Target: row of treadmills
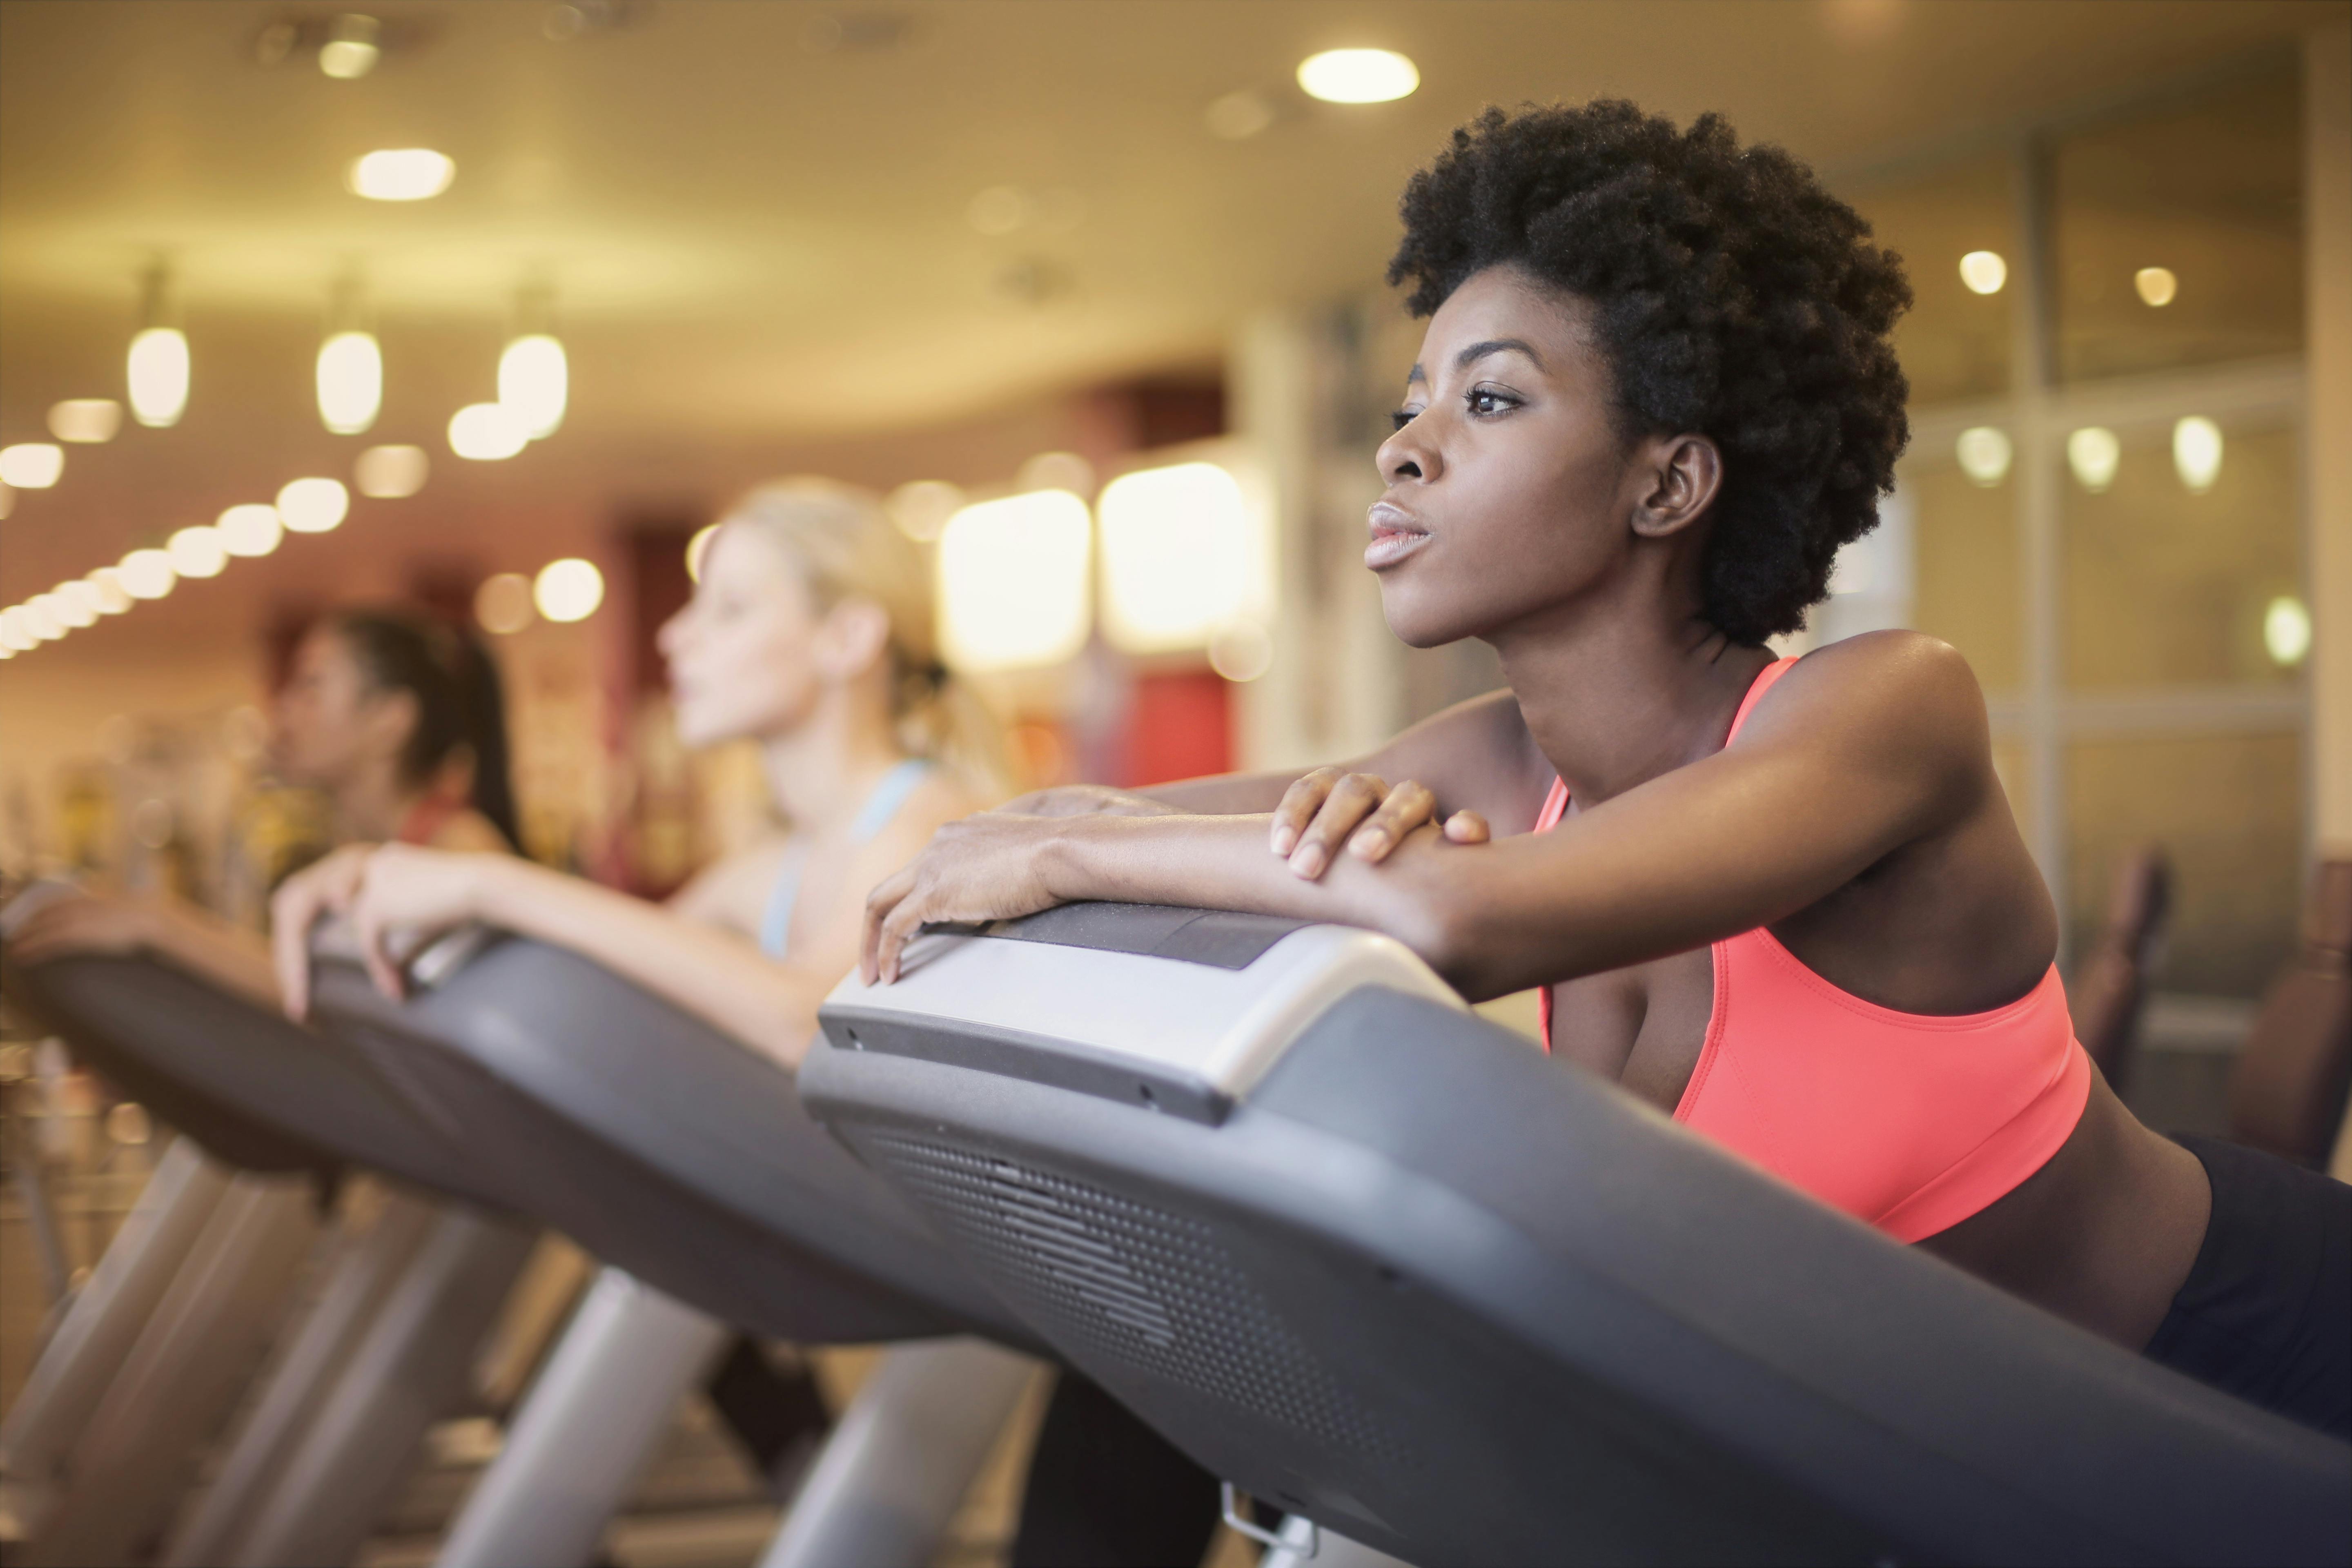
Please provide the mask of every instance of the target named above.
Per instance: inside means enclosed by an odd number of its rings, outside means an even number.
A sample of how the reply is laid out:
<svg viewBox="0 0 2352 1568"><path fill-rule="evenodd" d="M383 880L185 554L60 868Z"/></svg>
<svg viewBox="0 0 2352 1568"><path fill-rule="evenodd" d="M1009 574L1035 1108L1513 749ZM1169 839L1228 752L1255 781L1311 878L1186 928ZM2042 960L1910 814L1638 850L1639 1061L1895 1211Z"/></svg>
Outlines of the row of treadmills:
<svg viewBox="0 0 2352 1568"><path fill-rule="evenodd" d="M421 955L411 1000L393 1005L323 949L313 1025L302 1028L150 960L83 956L7 971L8 997L185 1136L43 1351L0 1436L14 1563L332 1563L349 1562L457 1390L538 1226L562 1231L604 1263L442 1546L446 1568L587 1565L683 1392L735 1331L812 1344L887 1342L892 1347L826 1438L762 1561L770 1568L914 1568L927 1561L1038 1358L1080 1370L1229 1485L1229 1519L1265 1537L1267 1563L2345 1563L2352 1560L2352 1448L2143 1362L1819 1205L1485 1020L1397 942L1363 931L1209 910L1080 904L1001 926L922 936L898 985L839 987L797 1080L686 1014L562 949L475 931ZM310 1173L373 1172L412 1194L337 1256L257 1388L232 1387L257 1317L236 1299L313 1243ZM233 1399L244 1413L190 1505L191 1456Z"/></svg>

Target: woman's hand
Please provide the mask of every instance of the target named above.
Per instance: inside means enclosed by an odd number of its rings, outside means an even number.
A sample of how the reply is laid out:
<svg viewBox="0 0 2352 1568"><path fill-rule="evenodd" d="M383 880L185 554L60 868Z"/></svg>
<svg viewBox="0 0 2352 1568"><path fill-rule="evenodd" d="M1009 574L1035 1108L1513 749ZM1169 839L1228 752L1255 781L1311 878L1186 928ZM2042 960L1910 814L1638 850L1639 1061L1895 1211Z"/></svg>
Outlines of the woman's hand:
<svg viewBox="0 0 2352 1568"><path fill-rule="evenodd" d="M379 990L396 1001L405 993L400 969L388 946L389 934L396 929L414 935L409 951L446 931L478 917L485 870L509 858L496 854L453 852L396 844L346 847L287 880L272 900L273 944L278 978L289 1015L299 1021L307 1015L310 965L309 941L310 928L321 915L346 915L352 921L363 965Z"/></svg>
<svg viewBox="0 0 2352 1568"><path fill-rule="evenodd" d="M1050 817L990 811L943 825L918 858L877 886L866 900L859 969L865 984L889 983L898 979L902 950L926 922L979 922L1031 914L1065 900L1049 888L1040 869L1043 850L1065 829Z"/></svg>
<svg viewBox="0 0 2352 1568"><path fill-rule="evenodd" d="M1436 818L1437 802L1429 788L1412 780L1391 786L1380 777L1327 766L1312 771L1292 783L1274 814L1270 841L1273 853L1286 858L1293 872L1305 879L1318 879L1329 867L1343 842L1350 854L1370 864L1380 863L1415 828ZM1491 836L1487 823L1478 813L1462 809L1444 820L1443 833L1447 841L1464 844L1486 843Z"/></svg>
<svg viewBox="0 0 2352 1568"><path fill-rule="evenodd" d="M147 950L155 945L164 914L157 904L131 898L86 893L56 898L34 912L8 942L11 957L26 963L79 954L120 956Z"/></svg>

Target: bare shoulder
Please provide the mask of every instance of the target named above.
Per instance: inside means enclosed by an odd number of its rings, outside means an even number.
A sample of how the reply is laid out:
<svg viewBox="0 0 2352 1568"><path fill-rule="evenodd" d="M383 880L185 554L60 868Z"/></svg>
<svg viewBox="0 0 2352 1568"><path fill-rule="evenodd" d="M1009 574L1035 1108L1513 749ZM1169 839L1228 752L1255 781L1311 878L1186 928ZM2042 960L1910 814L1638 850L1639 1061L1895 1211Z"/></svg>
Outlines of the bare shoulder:
<svg viewBox="0 0 2352 1568"><path fill-rule="evenodd" d="M745 847L718 858L698 872L668 900L668 909L684 918L755 933L790 847L791 836L780 832L764 836Z"/></svg>
<svg viewBox="0 0 2352 1568"><path fill-rule="evenodd" d="M1938 639L1913 631L1890 629L1852 637L1806 655L1759 700L1740 741L1767 742L1805 733L1866 748L1948 760L1987 752L1990 731L1984 700L1972 669L1959 651Z"/></svg>

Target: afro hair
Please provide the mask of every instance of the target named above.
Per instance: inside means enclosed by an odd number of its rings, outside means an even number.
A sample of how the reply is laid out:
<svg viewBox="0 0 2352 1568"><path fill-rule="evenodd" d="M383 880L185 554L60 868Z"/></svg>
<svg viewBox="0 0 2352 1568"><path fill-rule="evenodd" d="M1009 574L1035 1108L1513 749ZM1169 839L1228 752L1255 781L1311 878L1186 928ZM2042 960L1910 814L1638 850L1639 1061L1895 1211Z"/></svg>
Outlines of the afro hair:
<svg viewBox="0 0 2352 1568"><path fill-rule="evenodd" d="M1590 303L1628 434L1691 432L1709 437L1724 453L1726 473L1703 568L1705 615L1713 626L1743 645L1796 629L1822 597L1837 550L1871 529L1907 437L1906 387L1888 335L1912 297L1898 258L1869 242L1870 225L1821 186L1809 168L1776 146L1742 147L1719 116L1704 115L1686 132L1622 100L1487 112L1454 133L1449 149L1409 182L1400 205L1405 234L1389 268L1389 282L1414 284L1406 305L1415 317L1430 315L1471 275L1507 263Z"/></svg>

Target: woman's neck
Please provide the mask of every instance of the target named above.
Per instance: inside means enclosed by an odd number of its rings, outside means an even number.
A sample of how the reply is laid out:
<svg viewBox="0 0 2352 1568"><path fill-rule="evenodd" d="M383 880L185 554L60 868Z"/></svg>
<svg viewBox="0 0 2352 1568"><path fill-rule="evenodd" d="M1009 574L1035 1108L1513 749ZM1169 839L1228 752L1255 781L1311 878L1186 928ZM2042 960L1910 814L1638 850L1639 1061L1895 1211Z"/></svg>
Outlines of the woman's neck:
<svg viewBox="0 0 2352 1568"><path fill-rule="evenodd" d="M1536 744L1558 772L1580 808L1586 809L1720 749L1741 700L1772 656L1769 649L1738 646L1699 618L1659 615L1654 604L1620 602L1577 607L1548 622L1516 626L1491 638Z"/></svg>
<svg viewBox="0 0 2352 1568"><path fill-rule="evenodd" d="M883 701L855 689L828 691L808 717L787 731L766 738L761 743L763 768L774 805L799 830L826 836L852 822L883 774L907 758Z"/></svg>
<svg viewBox="0 0 2352 1568"><path fill-rule="evenodd" d="M425 792L401 784L393 769L367 771L331 790L331 803L336 832L342 842L365 843L389 842L395 839Z"/></svg>

